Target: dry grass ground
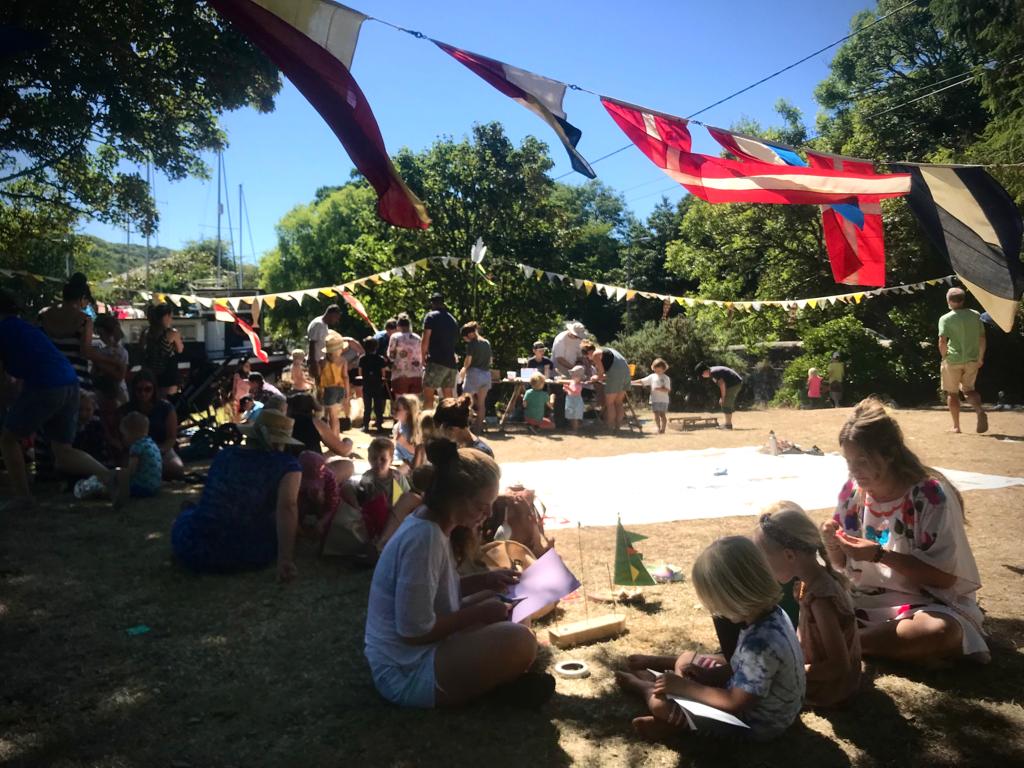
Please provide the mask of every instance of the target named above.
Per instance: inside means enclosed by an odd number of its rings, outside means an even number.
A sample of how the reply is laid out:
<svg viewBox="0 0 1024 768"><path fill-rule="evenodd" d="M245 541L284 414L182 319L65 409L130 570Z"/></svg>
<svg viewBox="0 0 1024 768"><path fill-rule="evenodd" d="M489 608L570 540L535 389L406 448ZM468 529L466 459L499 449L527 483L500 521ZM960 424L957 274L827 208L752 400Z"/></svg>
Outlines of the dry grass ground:
<svg viewBox="0 0 1024 768"><path fill-rule="evenodd" d="M753 746L688 739L669 746L642 744L632 737L628 723L640 706L616 691L610 674L628 652L715 648L713 629L688 582L649 588L646 607L628 609L628 635L573 651L548 651L548 664L564 658L584 658L594 671L585 681L559 680L555 698L542 713L518 713L483 705L452 712L401 711L377 697L362 656L362 634L370 572L315 559L311 547L299 548L300 579L287 587L276 584L272 570L228 577L197 577L176 567L169 554L168 529L186 490L179 486L153 502L137 503L124 514L54 496L34 515L0 520L0 766L507 765L801 766L1024 765L1024 711L1018 703L1024 679L1024 607L1020 601L1024 577L1024 487L966 494L969 532L985 584L981 596L993 637L993 664L927 672L885 665L873 666L860 699L844 712L805 713L794 728L774 744ZM514 460L758 444L773 427L781 437L830 450L847 411L742 411L734 433L707 431L630 438L547 436L493 439L499 459ZM990 435L948 435L948 415L939 411L912 411L899 414L911 444L930 464L998 474L1024 475L1024 413L992 413ZM648 563L665 560L688 568L698 550L718 535L749 532L753 519L744 517L636 527ZM614 552L611 528L583 530L584 565L580 563L575 532L560 532L560 547L569 566L595 586L602 586ZM583 618L583 600L565 601L554 621ZM132 637L125 630L144 623L152 631Z"/></svg>

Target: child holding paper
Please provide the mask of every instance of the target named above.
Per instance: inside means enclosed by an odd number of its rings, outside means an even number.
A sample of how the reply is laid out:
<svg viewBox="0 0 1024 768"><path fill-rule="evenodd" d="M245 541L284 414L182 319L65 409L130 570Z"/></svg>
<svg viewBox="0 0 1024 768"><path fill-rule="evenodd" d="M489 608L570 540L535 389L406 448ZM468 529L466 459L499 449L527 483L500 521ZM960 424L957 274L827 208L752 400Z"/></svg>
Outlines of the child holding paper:
<svg viewBox="0 0 1024 768"><path fill-rule="evenodd" d="M795 592L800 605L798 635L806 664L806 701L809 705L823 707L838 705L850 698L859 688L861 668L861 651L853 602L847 579L830 566L818 526L797 504L781 500L764 510L754 534L754 541L764 552L775 578L782 585L796 578L800 583Z"/></svg>
<svg viewBox="0 0 1024 768"><path fill-rule="evenodd" d="M641 736L648 739L665 738L687 723L691 716L684 711L687 700L719 710L724 717L701 721L701 732L726 732L730 736L749 736L760 741L777 737L795 721L801 709L805 688L804 660L795 631L778 604L782 594L763 552L749 539L737 535L716 540L699 555L692 569L693 583L701 604L708 612L743 626L731 658L701 656L691 652L677 657L629 656L630 671L616 672L616 680L623 689L643 696L652 715L635 718L632 724Z"/></svg>

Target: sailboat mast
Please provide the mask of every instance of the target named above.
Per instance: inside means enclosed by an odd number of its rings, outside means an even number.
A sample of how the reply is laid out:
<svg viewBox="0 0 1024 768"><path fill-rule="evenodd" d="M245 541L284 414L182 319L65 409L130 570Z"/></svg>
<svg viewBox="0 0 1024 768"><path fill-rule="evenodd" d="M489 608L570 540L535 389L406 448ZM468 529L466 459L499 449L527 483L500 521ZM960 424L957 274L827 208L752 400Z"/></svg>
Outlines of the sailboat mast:
<svg viewBox="0 0 1024 768"><path fill-rule="evenodd" d="M221 217L222 213L221 192L221 170L223 161L221 149L217 151L217 217L216 240L216 255L217 287L221 286L221 272L222 268L221 257Z"/></svg>
<svg viewBox="0 0 1024 768"><path fill-rule="evenodd" d="M145 273L146 287L149 288L151 255L150 242L150 234L147 228L146 239L145 264ZM147 159L146 168L146 179L149 193L151 198L153 197L152 176L151 164Z"/></svg>
<svg viewBox="0 0 1024 768"><path fill-rule="evenodd" d="M239 216L239 239L238 243L236 268L237 284L237 289L242 289L243 285L242 267L244 262L243 245L243 238L242 221L243 217L242 208L242 184L240 183L238 187L239 197L238 218Z"/></svg>

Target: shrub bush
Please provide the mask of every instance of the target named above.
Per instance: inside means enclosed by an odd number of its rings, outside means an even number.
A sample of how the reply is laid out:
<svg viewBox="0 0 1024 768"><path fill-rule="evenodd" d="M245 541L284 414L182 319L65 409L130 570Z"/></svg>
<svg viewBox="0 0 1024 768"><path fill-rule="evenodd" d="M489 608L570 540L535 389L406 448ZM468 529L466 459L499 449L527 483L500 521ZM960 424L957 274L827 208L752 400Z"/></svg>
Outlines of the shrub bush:
<svg viewBox="0 0 1024 768"><path fill-rule="evenodd" d="M787 365L784 372L782 385L773 399L773 405L794 406L806 400L806 384L808 369L815 366L824 379L833 352L839 352L845 364L845 375L843 385L843 404L852 404L869 395L876 394L888 399L905 398L909 390L905 367L898 364L895 351L882 345L878 337L869 332L856 317L848 315L827 322L804 333L802 354Z"/></svg>
<svg viewBox="0 0 1024 768"><path fill-rule="evenodd" d="M693 373L695 366L703 361L713 364L725 364L744 374L738 357L726 352L723 347L716 344L714 333L689 316L679 315L657 322L648 322L634 332L617 337L612 345L630 362L636 364L636 379L650 373L650 363L659 356L668 363L672 387L671 400L674 407L695 410L709 409L717 404L717 394L707 382L697 380ZM751 394L744 391L741 396Z"/></svg>

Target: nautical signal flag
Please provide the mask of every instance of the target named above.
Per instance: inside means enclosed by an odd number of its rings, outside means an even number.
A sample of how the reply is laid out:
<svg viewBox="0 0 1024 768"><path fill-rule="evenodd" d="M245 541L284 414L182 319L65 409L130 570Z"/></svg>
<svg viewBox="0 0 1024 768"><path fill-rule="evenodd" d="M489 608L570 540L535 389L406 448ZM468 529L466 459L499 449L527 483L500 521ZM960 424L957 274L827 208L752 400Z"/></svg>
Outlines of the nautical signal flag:
<svg viewBox="0 0 1024 768"><path fill-rule="evenodd" d="M398 227L426 229L430 223L425 207L403 181L389 157L375 117L364 95L349 71L364 14L327 0L209 0L211 5L269 58L296 87L323 118L345 148L357 170L365 177L378 194L377 212L381 219Z"/></svg>
<svg viewBox="0 0 1024 768"><path fill-rule="evenodd" d="M790 166L750 160L742 161L691 153L691 137L685 119L664 114L602 96L602 103L613 119L639 149L671 178L684 186L693 194L711 203L831 204L852 202L859 196L892 197L905 195L910 189L910 180L907 174L861 174Z"/></svg>
<svg viewBox="0 0 1024 768"><path fill-rule="evenodd" d="M922 165L904 164L893 166L912 174L912 186L908 204L922 228L935 247L946 257L964 285L1004 331L1010 332L1024 291L1024 267L1021 262L1021 243L1024 227L1020 211L1004 188L984 168L973 166Z"/></svg>
<svg viewBox="0 0 1024 768"><path fill-rule="evenodd" d="M213 305L215 319L224 322L234 322L245 333L251 344L255 356L264 363L269 362L269 357L263 349L259 337L253 327L238 317L226 304L216 303Z"/></svg>
<svg viewBox="0 0 1024 768"><path fill-rule="evenodd" d="M568 153L572 167L577 172L589 178L595 178L596 174L583 156L577 151L576 147L582 135L580 130L568 122L563 106L566 84L532 73L484 56L457 48L434 40L437 46L468 68L500 92L516 101L542 119L556 134Z"/></svg>
<svg viewBox="0 0 1024 768"><path fill-rule="evenodd" d="M757 162L798 167L807 167L808 163L801 157L796 149L787 145L710 126L705 126L711 136L730 153L740 160L751 160ZM830 208L857 227L863 227L864 217L857 204L834 203ZM875 172L872 167L869 172Z"/></svg>
<svg viewBox="0 0 1024 768"><path fill-rule="evenodd" d="M853 206L821 205L822 222L826 246L835 282L844 284L876 287L885 285L885 248L881 205L877 198L862 196L856 200L861 222L859 226L850 220L849 211ZM807 154L811 167L868 174L874 173L874 164L870 161L817 152L808 150Z"/></svg>
<svg viewBox="0 0 1024 768"><path fill-rule="evenodd" d="M617 524L614 584L626 586L652 585L656 584L642 562L642 555L632 546L637 542L645 540L646 536L629 532L624 529L620 519Z"/></svg>

